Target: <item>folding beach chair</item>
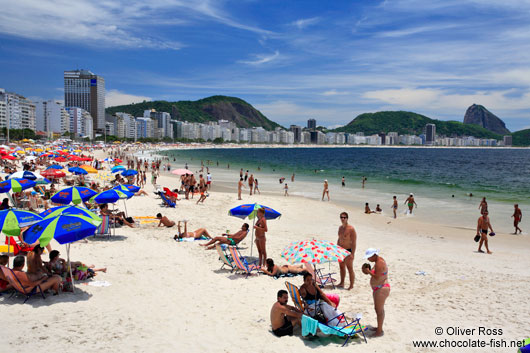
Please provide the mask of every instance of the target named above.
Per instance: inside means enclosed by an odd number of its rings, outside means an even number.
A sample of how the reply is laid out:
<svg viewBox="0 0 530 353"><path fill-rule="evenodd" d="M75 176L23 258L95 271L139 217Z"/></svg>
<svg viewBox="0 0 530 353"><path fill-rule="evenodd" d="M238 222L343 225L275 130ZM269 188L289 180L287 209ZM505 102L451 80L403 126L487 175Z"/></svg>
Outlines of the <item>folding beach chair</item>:
<svg viewBox="0 0 530 353"><path fill-rule="evenodd" d="M169 197L175 197L175 198L178 202L178 193L175 193L168 188L166 187L163 188L164 192L164 196Z"/></svg>
<svg viewBox="0 0 530 353"><path fill-rule="evenodd" d="M18 243L17 242L14 237L10 237L6 236L5 245L9 245L10 251L12 250L13 255L17 255L20 253L25 253L29 252L33 250L33 247L24 247L22 246Z"/></svg>
<svg viewBox="0 0 530 353"><path fill-rule="evenodd" d="M232 260L236 271L238 270L243 271L246 275L246 279L250 275L251 275L254 270L258 274L258 272L260 268L254 263L256 262L251 263L247 262L245 258L241 256L238 250L235 246L230 246L228 247L231 257L232 255Z"/></svg>
<svg viewBox="0 0 530 353"><path fill-rule="evenodd" d="M224 266L228 266L230 269L232 273L233 271L236 266L232 263L230 255L226 254L222 247L218 244L216 244L215 247L219 255L219 258L222 263L221 270Z"/></svg>
<svg viewBox="0 0 530 353"><path fill-rule="evenodd" d="M292 300L296 308L297 308L301 311L304 312L305 308L304 302L301 298L298 287L294 285L287 281L286 280L285 284Z"/></svg>
<svg viewBox="0 0 530 353"><path fill-rule="evenodd" d="M22 284L19 279L14 272L14 271L4 266L0 266L2 272L9 283L15 290L11 296L12 297L18 292L25 296L24 304L32 295L39 294L45 299L45 297L40 285L38 285L32 288L31 291L27 291Z"/></svg>
<svg viewBox="0 0 530 353"><path fill-rule="evenodd" d="M110 220L110 216L106 215L100 215L102 221L101 223L96 230L94 236L107 236L107 238L110 238L111 234Z"/></svg>
<svg viewBox="0 0 530 353"><path fill-rule="evenodd" d="M331 284L332 288L335 289L335 287L334 282L337 280L331 277L331 276L336 273L330 273L324 274L322 273L322 269L318 269L314 266L308 263L305 263L306 270L313 275L313 278L318 285L322 288L329 284Z"/></svg>
<svg viewBox="0 0 530 353"><path fill-rule="evenodd" d="M364 332L367 328L360 324L361 315L357 315L357 317L350 322L347 322L345 326L332 326L319 322L313 318L303 314L302 319L302 336L306 336L310 334L316 335L318 329L323 333L329 335L331 334L346 338L342 346L344 347L347 343L350 338L354 336L358 333L361 333L364 339L365 343L367 343L366 336Z"/></svg>
<svg viewBox="0 0 530 353"><path fill-rule="evenodd" d="M163 194L165 193L160 193L160 197L162 198L163 202L162 206L164 206L174 208L176 207L176 204L169 199Z"/></svg>

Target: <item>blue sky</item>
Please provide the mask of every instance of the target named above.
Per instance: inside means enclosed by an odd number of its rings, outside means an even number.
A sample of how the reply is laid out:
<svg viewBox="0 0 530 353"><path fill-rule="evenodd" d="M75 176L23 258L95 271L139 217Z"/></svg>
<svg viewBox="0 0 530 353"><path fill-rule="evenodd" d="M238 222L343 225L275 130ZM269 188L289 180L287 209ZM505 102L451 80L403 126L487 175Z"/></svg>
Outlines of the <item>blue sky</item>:
<svg viewBox="0 0 530 353"><path fill-rule="evenodd" d="M106 78L107 106L154 99L175 100L193 100L217 94L236 96L247 100L271 119L283 125L304 124L309 117L326 126L344 125L360 113L384 110L411 110L437 119L462 121L466 108L473 103L482 104L504 120L511 131L530 127L530 0L445 0L329 1L245 0L207 1L159 0L145 1L75 0L0 0L0 87L34 98L62 98L63 70L86 68Z"/></svg>

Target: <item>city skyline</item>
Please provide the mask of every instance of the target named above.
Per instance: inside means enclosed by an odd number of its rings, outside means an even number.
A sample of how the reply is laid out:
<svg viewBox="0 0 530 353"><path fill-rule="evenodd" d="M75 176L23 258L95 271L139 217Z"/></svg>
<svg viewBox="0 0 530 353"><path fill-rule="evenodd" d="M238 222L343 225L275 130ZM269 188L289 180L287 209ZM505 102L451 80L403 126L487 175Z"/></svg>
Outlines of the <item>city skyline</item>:
<svg viewBox="0 0 530 353"><path fill-rule="evenodd" d="M332 4L313 1L284 5L280 2L192 2L171 1L146 4L135 1L127 2L80 1L68 8L53 1L4 2L0 22L1 87L34 100L63 99L62 74L64 70L86 68L106 78L107 106L153 99L174 100L194 100L218 94L240 97L250 103L272 120L286 126L291 124L304 125L308 118L314 118L327 128L346 124L360 113L384 110L409 110L437 119L462 121L466 108L474 103L483 105L506 122L511 132L530 127L529 15L530 3L526 1L436 1L424 2L412 0L378 1L371 3L338 1ZM83 20L75 16L84 12Z"/></svg>

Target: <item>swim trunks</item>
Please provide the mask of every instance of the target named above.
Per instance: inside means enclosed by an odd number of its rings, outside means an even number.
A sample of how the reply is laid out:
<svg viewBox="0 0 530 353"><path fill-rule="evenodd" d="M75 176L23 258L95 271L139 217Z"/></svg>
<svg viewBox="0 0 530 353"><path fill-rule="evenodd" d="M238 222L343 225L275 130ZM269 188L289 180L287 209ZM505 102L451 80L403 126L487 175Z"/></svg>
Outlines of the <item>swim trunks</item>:
<svg viewBox="0 0 530 353"><path fill-rule="evenodd" d="M235 241L231 238L227 238L227 239L230 243L230 245L235 246L236 245Z"/></svg>
<svg viewBox="0 0 530 353"><path fill-rule="evenodd" d="M488 229L482 229L481 232L485 234L489 233L488 232Z"/></svg>
<svg viewBox="0 0 530 353"><path fill-rule="evenodd" d="M291 322L285 317L284 316L284 321L285 321L283 326L277 329L273 330L273 332L276 336L280 337L288 335L292 336L293 334L293 326Z"/></svg>

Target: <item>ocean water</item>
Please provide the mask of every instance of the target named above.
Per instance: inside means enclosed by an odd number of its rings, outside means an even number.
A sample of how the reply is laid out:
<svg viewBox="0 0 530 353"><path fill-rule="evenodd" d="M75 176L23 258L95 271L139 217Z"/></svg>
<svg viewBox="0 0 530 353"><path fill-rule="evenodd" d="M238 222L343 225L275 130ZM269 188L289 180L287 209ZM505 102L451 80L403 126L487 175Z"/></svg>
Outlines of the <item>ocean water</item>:
<svg viewBox="0 0 530 353"><path fill-rule="evenodd" d="M491 218L494 229L507 232L513 232L511 217L514 202L519 204L523 212L523 221L521 228L525 229L525 210L530 210L530 149L484 149L410 148L358 148L225 148L186 150L175 150L162 152L169 157L175 158L182 164L187 163L191 166L197 166L208 161L212 172L233 175L235 184L238 180L240 167L259 178L261 190L283 193L283 187L277 180L285 176L291 194L320 199L324 179L329 180L331 199L364 208L364 202L369 202L373 210L378 202L388 217L391 212L392 195L396 195L400 204L400 217L405 210L403 203L409 193L413 193L419 206L414 217L428 217L429 221L456 226L474 228L479 215L478 206L481 197L485 196L489 204ZM364 175L367 179L365 189L361 188L361 179ZM347 187L341 187L341 179L344 175ZM295 184L290 182L292 173L296 174Z"/></svg>

